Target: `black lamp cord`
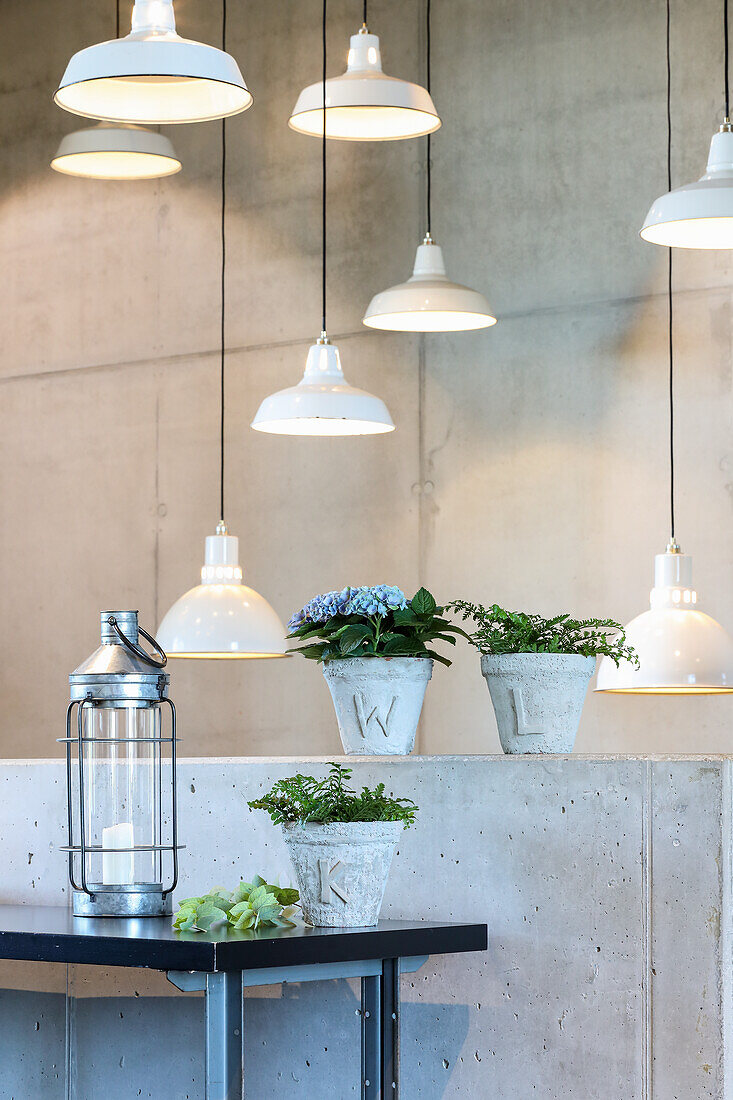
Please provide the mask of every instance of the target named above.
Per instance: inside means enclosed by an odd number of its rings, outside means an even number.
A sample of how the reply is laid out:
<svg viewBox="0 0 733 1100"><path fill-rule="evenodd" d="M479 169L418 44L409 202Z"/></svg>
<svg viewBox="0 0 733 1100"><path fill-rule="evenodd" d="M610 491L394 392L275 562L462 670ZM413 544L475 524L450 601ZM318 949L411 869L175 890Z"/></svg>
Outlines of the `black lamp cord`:
<svg viewBox="0 0 733 1100"><path fill-rule="evenodd" d="M668 250L668 321L669 325L668 342L669 364L669 448L670 470L670 535L673 542L675 538L674 454L674 365L673 342L673 295L672 291L673 259L673 250L670 246ZM666 1L667 88L667 177L668 191L672 191L672 127L671 104L671 33L670 0Z"/></svg>
<svg viewBox="0 0 733 1100"><path fill-rule="evenodd" d="M367 8L368 0L364 0L363 7L363 26L366 28L368 24L367 21Z"/></svg>
<svg viewBox="0 0 733 1100"><path fill-rule="evenodd" d="M431 237L431 134L428 134L426 140L426 220L427 236ZM431 0L426 0L426 88L429 95L431 94Z"/></svg>
<svg viewBox="0 0 733 1100"><path fill-rule="evenodd" d="M116 21L115 38L119 40L120 34L120 5L119 0L116 0Z"/></svg>
<svg viewBox="0 0 733 1100"><path fill-rule="evenodd" d="M224 523L225 446L225 300L226 248L225 221L226 207L226 119L222 119L221 125L221 289L220 340L220 520ZM226 51L226 31L227 9L226 0L222 0L222 50Z"/></svg>
<svg viewBox="0 0 733 1100"><path fill-rule="evenodd" d="M326 293L327 259L326 251L327 233L327 209L326 200L327 192L326 127L326 80L327 58L327 38L326 34L327 16L327 0L323 0L322 29L322 91L323 101L322 106L323 124L322 147L322 327L322 335L326 335L326 308L327 300Z"/></svg>
<svg viewBox="0 0 733 1100"><path fill-rule="evenodd" d="M673 542L675 538L675 503L674 446L674 362L673 329L673 249L668 248L668 307L669 329L668 347L669 359L669 446L670 468L670 535ZM672 162L671 71L671 29L670 0L666 1L666 48L667 70L667 177L668 191L672 191ZM728 0L723 0L725 119L730 118L729 73L729 35Z"/></svg>
<svg viewBox="0 0 733 1100"><path fill-rule="evenodd" d="M729 59L729 48L727 48L727 0L723 0L723 35L725 74L725 118L730 120L731 114L731 95L729 83L729 77L727 77L727 59Z"/></svg>

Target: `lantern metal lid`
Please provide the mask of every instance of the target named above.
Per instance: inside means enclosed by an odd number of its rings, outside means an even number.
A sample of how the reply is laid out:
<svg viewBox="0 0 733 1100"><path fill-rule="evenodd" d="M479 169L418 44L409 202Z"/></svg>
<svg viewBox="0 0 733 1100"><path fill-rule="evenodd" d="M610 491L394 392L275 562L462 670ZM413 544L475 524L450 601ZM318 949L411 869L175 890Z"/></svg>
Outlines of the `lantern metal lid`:
<svg viewBox="0 0 733 1100"><path fill-rule="evenodd" d="M139 626L137 611L112 612L103 610L100 614L101 645L69 675L71 701L79 701L90 697L95 704L130 702L142 704L159 701L167 697L170 676L162 671L167 661L166 656L153 637ZM156 656L147 653L138 645L141 634L154 648Z"/></svg>

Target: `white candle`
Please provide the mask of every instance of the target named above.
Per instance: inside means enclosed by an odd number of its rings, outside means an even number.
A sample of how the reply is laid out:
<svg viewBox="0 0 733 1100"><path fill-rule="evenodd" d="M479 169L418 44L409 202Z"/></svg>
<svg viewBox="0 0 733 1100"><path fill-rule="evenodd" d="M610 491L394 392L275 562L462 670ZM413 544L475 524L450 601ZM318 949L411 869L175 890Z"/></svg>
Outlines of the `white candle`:
<svg viewBox="0 0 733 1100"><path fill-rule="evenodd" d="M132 852L121 851L117 854L113 852L103 853L103 863L102 880L104 885L122 884L126 885L134 883L134 856ZM133 846L133 827L131 823L123 822L102 829L102 847L106 849L125 849Z"/></svg>

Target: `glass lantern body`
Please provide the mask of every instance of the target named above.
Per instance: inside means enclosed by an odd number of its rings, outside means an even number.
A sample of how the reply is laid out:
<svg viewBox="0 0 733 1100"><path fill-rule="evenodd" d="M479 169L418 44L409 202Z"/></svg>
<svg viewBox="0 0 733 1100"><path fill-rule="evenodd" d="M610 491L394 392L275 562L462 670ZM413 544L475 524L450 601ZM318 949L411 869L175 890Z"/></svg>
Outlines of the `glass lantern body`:
<svg viewBox="0 0 733 1100"><path fill-rule="evenodd" d="M84 796L85 847L91 849L86 853L85 879L92 886L162 886L163 875L161 854L162 812L161 706L122 705L82 707L81 715L85 780Z"/></svg>
<svg viewBox="0 0 733 1100"><path fill-rule="evenodd" d="M167 696L168 676L138 646L137 613L103 613L102 645L70 678L72 700L67 713L68 846L69 870L75 914L91 916L132 916L163 915L171 911L171 895L177 881L176 762L175 710ZM105 615L110 616L126 644L119 644L105 632ZM170 712L170 722L164 718L163 710ZM134 615L134 623L123 616Z"/></svg>

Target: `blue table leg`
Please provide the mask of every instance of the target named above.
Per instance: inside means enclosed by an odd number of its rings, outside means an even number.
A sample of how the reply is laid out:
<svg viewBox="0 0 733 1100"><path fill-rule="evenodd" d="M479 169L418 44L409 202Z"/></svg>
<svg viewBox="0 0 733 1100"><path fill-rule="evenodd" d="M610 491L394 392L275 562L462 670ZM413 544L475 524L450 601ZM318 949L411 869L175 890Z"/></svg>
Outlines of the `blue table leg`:
<svg viewBox="0 0 733 1100"><path fill-rule="evenodd" d="M205 996L206 1038L205 1069L205 1100L244 1100L243 1047L243 989L241 972L218 972L206 974Z"/></svg>
<svg viewBox="0 0 733 1100"><path fill-rule="evenodd" d="M362 1100L390 1100L399 1096L399 978L400 968L398 959L382 960L382 974L362 978L361 991L361 1038Z"/></svg>
<svg viewBox="0 0 733 1100"><path fill-rule="evenodd" d="M399 978L400 972L399 959L385 959L382 965L381 994L381 1100L399 1097L399 1008L400 1004L399 991Z"/></svg>
<svg viewBox="0 0 733 1100"><path fill-rule="evenodd" d="M379 1100L381 1093L381 994L382 978L381 974L361 978L361 1100Z"/></svg>

